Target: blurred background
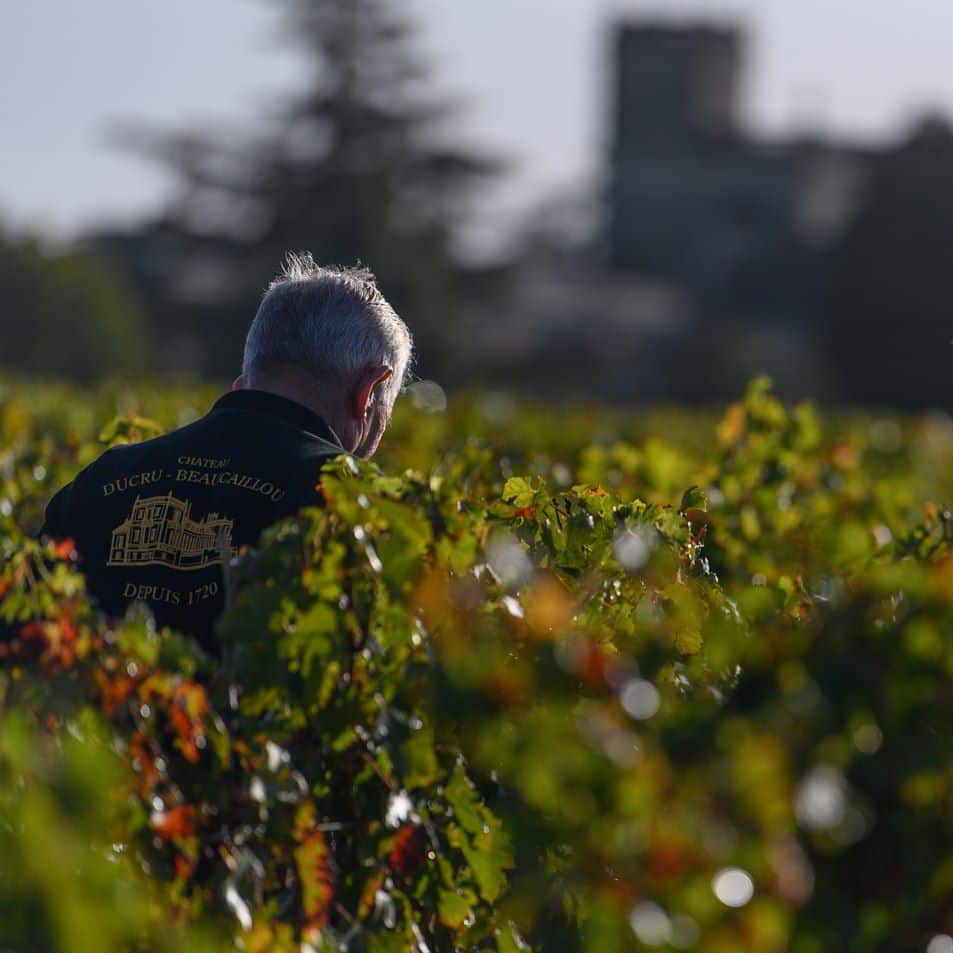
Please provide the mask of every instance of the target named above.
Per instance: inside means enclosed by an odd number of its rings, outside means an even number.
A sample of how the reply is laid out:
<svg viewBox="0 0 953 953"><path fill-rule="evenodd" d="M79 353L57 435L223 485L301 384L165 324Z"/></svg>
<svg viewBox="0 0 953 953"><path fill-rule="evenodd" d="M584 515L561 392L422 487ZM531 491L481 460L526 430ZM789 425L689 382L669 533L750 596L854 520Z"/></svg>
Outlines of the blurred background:
<svg viewBox="0 0 953 953"><path fill-rule="evenodd" d="M930 0L885 5L864 0L668 0L654 4L613 0L530 0L451 4L428 0L177 0L152 5L120 0L34 1L5 7L0 32L0 368L90 381L120 375L228 381L237 373L245 333L264 287L288 250L311 250L320 262L365 262L419 339L418 374L453 390L480 385L547 397L695 403L737 396L750 376L768 372L785 398L809 396L827 404L953 409L948 377L953 333L953 78L948 49L953 7Z"/></svg>

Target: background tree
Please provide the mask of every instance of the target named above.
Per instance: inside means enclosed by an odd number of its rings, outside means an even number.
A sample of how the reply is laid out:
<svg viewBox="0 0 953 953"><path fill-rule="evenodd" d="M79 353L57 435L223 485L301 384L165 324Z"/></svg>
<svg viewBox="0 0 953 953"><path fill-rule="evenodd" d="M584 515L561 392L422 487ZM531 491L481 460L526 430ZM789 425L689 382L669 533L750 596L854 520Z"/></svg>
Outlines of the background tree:
<svg viewBox="0 0 953 953"><path fill-rule="evenodd" d="M0 299L5 305L0 311L0 335L3 341L0 364L20 372L54 375L85 381L143 371L148 350L148 331L140 304L117 271L96 255L76 249L63 254L49 251L33 240L0 234Z"/></svg>
<svg viewBox="0 0 953 953"><path fill-rule="evenodd" d="M439 128L449 112L447 103L433 98L426 68L414 50L412 25L392 0L279 0L285 9L287 35L305 54L308 74L303 89L280 109L264 135L222 141L203 130L173 132L127 128L124 140L174 171L177 189L163 217L137 235L99 236L99 242L135 274L170 347L163 361L173 369L224 375L233 371L244 334L263 287L288 250L309 249L319 262L364 262L375 271L382 289L416 331L425 372L446 371L448 342L457 308L459 271L454 255L454 236L475 185L498 168L498 163L459 151L441 142ZM189 359L189 335L210 345Z"/></svg>
<svg viewBox="0 0 953 953"><path fill-rule="evenodd" d="M833 258L830 331L831 349L839 379L849 381L849 391L842 396L854 401L869 401L902 406L930 404L950 406L949 372L953 285L953 130L945 120L928 119L899 147L883 155L875 164L864 206Z"/></svg>

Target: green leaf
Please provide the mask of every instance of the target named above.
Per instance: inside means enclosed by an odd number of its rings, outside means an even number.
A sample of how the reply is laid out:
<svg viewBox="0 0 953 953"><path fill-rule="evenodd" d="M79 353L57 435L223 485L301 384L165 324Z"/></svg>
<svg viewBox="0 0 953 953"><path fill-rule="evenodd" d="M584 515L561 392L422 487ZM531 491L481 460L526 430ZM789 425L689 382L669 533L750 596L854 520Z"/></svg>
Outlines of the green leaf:
<svg viewBox="0 0 953 953"><path fill-rule="evenodd" d="M447 800L453 808L456 819L461 826L471 834L477 834L483 829L484 821L478 795L459 763L455 767L450 781L445 788L445 795Z"/></svg>
<svg viewBox="0 0 953 953"><path fill-rule="evenodd" d="M708 499L706 493L697 486L691 486L683 495L679 507L682 512L693 509L707 512L708 508Z"/></svg>
<svg viewBox="0 0 953 953"><path fill-rule="evenodd" d="M470 890L466 888L458 888L458 890L441 889L439 893L438 906L438 913L441 923L451 929L456 930L461 926L470 914L473 906L477 901L476 895Z"/></svg>
<svg viewBox="0 0 953 953"><path fill-rule="evenodd" d="M525 953L530 949L522 937L514 924L510 921L497 930L496 941L497 953Z"/></svg>
<svg viewBox="0 0 953 953"><path fill-rule="evenodd" d="M402 931L393 930L386 932L379 931L372 933L366 934L366 947L367 953L405 953L414 948L414 941Z"/></svg>
<svg viewBox="0 0 953 953"><path fill-rule="evenodd" d="M493 903L506 891L507 881L505 871L512 868L513 862L509 838L503 830L501 822L485 809L486 825L472 840L460 826L452 824L447 827L448 842L462 852L472 872L482 897L489 903Z"/></svg>
<svg viewBox="0 0 953 953"><path fill-rule="evenodd" d="M510 839L499 820L491 816L488 820L487 828L474 838L472 850L465 853L473 871L482 896L489 903L495 903L503 894L507 887L506 871L513 867L513 858L510 845Z"/></svg>
<svg viewBox="0 0 953 953"><path fill-rule="evenodd" d="M522 477L511 477L505 483L502 495L502 499L513 506L521 509L531 506L538 500L540 493L538 489L534 487L530 481Z"/></svg>
<svg viewBox="0 0 953 953"><path fill-rule="evenodd" d="M433 730L428 724L412 733L400 747L400 755L404 786L409 790L430 785L437 774L438 764L434 746Z"/></svg>

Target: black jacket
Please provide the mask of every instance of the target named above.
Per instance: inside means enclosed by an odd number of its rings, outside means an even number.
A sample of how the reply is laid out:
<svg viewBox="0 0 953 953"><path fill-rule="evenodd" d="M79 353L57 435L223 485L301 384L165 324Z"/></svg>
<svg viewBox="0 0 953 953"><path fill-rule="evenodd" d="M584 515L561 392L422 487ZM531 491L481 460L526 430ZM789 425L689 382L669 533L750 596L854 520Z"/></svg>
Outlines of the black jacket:
<svg viewBox="0 0 953 953"><path fill-rule="evenodd" d="M121 615L132 601L145 601L159 623L195 635L210 651L217 651L212 628L224 605L223 564L239 546L256 543L263 529L304 506L322 504L316 486L321 464L344 451L334 432L320 417L298 403L264 391L244 390L223 395L206 416L188 426L147 442L111 448L50 500L41 534L74 540L90 591L109 614Z"/></svg>

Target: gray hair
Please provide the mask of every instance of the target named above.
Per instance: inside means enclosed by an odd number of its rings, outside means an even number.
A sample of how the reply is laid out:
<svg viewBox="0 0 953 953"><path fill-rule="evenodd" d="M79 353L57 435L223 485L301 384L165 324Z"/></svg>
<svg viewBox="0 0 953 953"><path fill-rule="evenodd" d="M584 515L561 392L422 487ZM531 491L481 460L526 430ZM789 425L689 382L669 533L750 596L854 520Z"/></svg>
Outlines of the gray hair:
<svg viewBox="0 0 953 953"><path fill-rule="evenodd" d="M288 254L281 273L270 284L264 295L245 342L242 371L247 381L256 373L285 365L300 366L320 379L329 377L346 385L370 366L385 365L394 372L382 387L388 406L392 405L410 373L413 348L412 335L378 288L373 274L366 267L319 266L309 253Z"/></svg>

